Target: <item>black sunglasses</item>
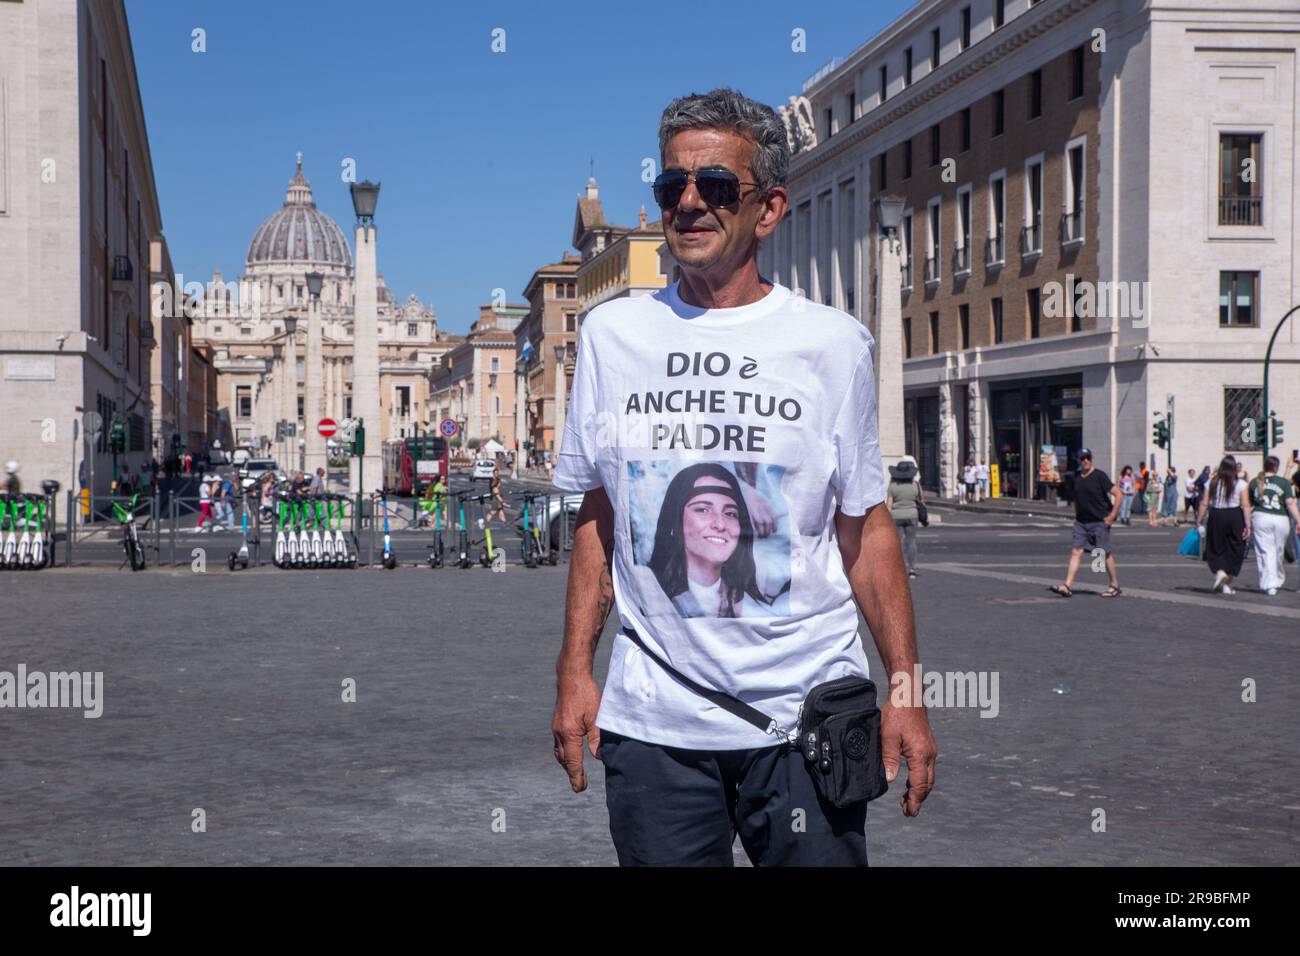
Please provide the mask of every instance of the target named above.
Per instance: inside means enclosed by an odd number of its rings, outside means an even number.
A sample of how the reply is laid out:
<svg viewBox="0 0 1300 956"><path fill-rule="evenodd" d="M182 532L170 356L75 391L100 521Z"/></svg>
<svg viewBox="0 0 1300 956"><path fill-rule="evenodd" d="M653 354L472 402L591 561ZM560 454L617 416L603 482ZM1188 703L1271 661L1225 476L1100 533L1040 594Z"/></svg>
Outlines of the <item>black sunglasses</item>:
<svg viewBox="0 0 1300 956"><path fill-rule="evenodd" d="M740 199L740 189L742 185L755 186L759 184L740 181L737 175L728 170L720 168L705 168L690 174L683 170L671 170L658 175L653 184L653 191L657 204L664 210L676 207L688 184L693 179L701 199L712 208L734 206Z"/></svg>

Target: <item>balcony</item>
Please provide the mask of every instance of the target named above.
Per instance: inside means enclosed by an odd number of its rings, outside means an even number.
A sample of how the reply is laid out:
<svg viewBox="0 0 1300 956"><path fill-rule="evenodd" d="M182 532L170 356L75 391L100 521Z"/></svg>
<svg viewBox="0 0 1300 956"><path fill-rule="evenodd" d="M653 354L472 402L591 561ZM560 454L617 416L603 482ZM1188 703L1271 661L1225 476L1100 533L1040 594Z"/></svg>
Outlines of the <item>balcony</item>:
<svg viewBox="0 0 1300 956"><path fill-rule="evenodd" d="M1000 268L1005 262L1005 237L1000 229L995 235L988 236L986 240L986 253L985 260L986 268Z"/></svg>
<svg viewBox="0 0 1300 956"><path fill-rule="evenodd" d="M1042 236L1041 219L1036 218L1034 223L1022 227L1020 239L1020 252L1023 259L1033 258L1042 255Z"/></svg>
<svg viewBox="0 0 1300 956"><path fill-rule="evenodd" d="M924 270L924 280L927 285L932 284L937 284L939 280L938 258L934 256L930 256L925 259Z"/></svg>
<svg viewBox="0 0 1300 956"><path fill-rule="evenodd" d="M1238 197L1229 197L1219 196L1218 225L1225 225L1262 226L1262 196Z"/></svg>
<svg viewBox="0 0 1300 956"><path fill-rule="evenodd" d="M1061 218L1060 233L1060 240L1063 245L1074 243L1081 243L1083 239L1083 212L1080 207L1070 212L1063 213Z"/></svg>
<svg viewBox="0 0 1300 956"><path fill-rule="evenodd" d="M965 244L957 246L954 251L953 264L954 262L954 273L958 275L969 274L971 270L971 264L970 245L969 238L967 238Z"/></svg>
<svg viewBox="0 0 1300 956"><path fill-rule="evenodd" d="M112 281L133 281L134 274L132 261L128 255L114 255L111 270L111 277Z"/></svg>

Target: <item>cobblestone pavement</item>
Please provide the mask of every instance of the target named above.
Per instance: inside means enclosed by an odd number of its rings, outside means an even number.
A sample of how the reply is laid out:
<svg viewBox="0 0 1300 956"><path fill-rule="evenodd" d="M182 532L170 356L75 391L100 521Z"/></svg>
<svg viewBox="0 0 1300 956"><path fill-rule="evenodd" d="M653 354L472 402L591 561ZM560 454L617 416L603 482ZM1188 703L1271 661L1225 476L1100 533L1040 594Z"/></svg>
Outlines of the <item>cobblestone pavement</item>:
<svg viewBox="0 0 1300 956"><path fill-rule="evenodd" d="M159 567L136 574L102 565L0 576L9 597L0 625L0 670L104 672L103 717L90 720L70 710L0 709L0 864L613 864L599 764L588 759L592 787L575 796L552 757L549 727L566 568L523 569L512 556L506 574L482 570L230 571L214 560L205 573ZM931 711L940 749L937 789L916 820L900 816L896 786L869 813L868 840L873 864L1296 864L1300 859L1297 749L1300 605L1293 565L1286 592L1272 599L1255 590L1252 561L1234 596L1212 595L1204 565L1174 554L1181 530L1132 527L1113 532L1125 594L1114 601L1097 598L1105 576L1085 569L1075 599L1046 592L1064 574L1069 525L1020 516L949 514L920 536L921 575L914 584L925 670L998 673L997 715L983 719L977 706ZM206 833L190 829L196 807L206 812ZM344 679L355 680L356 703L341 700ZM1242 702L1245 680L1256 682L1257 703ZM603 676L612 623L597 660ZM1106 832L1093 832L1098 809L1105 812Z"/></svg>

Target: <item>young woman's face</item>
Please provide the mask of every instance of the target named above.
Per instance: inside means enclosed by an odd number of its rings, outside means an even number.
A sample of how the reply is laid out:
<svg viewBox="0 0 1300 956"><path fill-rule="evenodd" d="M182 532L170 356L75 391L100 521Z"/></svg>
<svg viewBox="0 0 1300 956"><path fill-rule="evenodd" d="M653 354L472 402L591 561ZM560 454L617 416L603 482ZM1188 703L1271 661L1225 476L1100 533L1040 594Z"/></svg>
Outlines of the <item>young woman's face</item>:
<svg viewBox="0 0 1300 956"><path fill-rule="evenodd" d="M684 548L689 555L710 564L721 565L731 557L738 545L740 533L740 514L738 506L730 496L717 493L704 493L690 498L684 508L682 518ZM708 476L696 480L696 485L717 484L718 479Z"/></svg>

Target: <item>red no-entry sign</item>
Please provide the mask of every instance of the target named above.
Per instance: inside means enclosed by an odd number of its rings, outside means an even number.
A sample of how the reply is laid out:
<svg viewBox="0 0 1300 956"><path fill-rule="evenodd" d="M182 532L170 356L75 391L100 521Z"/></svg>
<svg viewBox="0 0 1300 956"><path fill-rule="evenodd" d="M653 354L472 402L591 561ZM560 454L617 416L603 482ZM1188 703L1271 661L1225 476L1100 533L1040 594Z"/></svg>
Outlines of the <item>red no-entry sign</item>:
<svg viewBox="0 0 1300 956"><path fill-rule="evenodd" d="M337 432L338 428L337 424L333 419L325 418L320 421L318 425L318 431L322 436L327 438L331 437Z"/></svg>

